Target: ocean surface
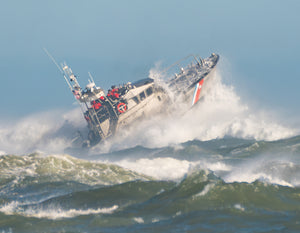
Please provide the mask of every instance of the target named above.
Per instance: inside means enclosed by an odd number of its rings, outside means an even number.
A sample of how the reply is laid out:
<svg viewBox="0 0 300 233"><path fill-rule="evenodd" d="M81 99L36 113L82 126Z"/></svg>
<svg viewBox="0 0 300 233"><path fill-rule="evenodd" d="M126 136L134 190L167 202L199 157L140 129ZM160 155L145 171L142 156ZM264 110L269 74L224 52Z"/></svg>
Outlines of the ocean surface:
<svg viewBox="0 0 300 233"><path fill-rule="evenodd" d="M53 110L28 116L21 119L0 122L0 232L170 232L300 232L300 135L299 130L262 109L253 109L238 96L233 86L224 83L219 73L213 78L213 86L195 108L183 115L158 116L143 121L121 132L115 137L89 150L69 149L78 129L84 134L85 122L78 109L70 110Z"/></svg>

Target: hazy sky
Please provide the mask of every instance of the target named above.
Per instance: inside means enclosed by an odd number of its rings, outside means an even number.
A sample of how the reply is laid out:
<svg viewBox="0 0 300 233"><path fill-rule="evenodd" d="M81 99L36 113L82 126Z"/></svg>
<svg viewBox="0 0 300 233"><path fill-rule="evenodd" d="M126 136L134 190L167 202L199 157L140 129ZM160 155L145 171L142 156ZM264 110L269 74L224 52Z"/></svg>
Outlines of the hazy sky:
<svg viewBox="0 0 300 233"><path fill-rule="evenodd" d="M295 114L299 114L300 84L299 56L300 52L300 0L254 0L250 1L230 0L203 1L199 0L155 0L147 1L139 0L115 1L111 0L75 1L56 0L46 1L22 0L1 1L0 14L1 42L0 47L1 91L2 96L0 100L1 110L0 117L10 117L22 116L35 112L58 108L70 107L74 101L58 71L43 50L44 46L59 62L66 61L79 76L82 85L88 77L88 70L92 73L98 85L107 88L111 85L135 80L146 77L156 62L161 61L167 66L191 53L195 53L205 57L215 52L221 55L221 71L223 78L232 84L243 98L247 98L263 107L280 109Z"/></svg>

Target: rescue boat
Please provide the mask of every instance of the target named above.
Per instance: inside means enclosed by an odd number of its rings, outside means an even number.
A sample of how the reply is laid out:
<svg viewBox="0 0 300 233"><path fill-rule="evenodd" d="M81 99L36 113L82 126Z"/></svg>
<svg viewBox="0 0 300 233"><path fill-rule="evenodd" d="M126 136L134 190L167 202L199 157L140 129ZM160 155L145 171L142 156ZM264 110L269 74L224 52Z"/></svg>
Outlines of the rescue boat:
<svg viewBox="0 0 300 233"><path fill-rule="evenodd" d="M80 105L89 130L89 132L82 144L83 147L90 147L95 145L104 140L113 136L120 130L134 124L138 119L143 118L150 117L161 112L168 112L178 103L184 103L188 109L195 105L202 97L205 93L205 89L209 79L215 69L219 59L219 55L213 53L211 56L204 59L191 55L175 63L161 73L166 73L174 68L179 70L169 79L163 82L158 82L155 78L151 77L117 86L112 86L112 88L106 92L101 88L96 86L91 74L88 85L84 88L80 86L76 77L70 67L65 63L61 64L60 70L71 91ZM190 60L186 66L182 66L187 60ZM58 67L59 67L53 58L48 54Z"/></svg>

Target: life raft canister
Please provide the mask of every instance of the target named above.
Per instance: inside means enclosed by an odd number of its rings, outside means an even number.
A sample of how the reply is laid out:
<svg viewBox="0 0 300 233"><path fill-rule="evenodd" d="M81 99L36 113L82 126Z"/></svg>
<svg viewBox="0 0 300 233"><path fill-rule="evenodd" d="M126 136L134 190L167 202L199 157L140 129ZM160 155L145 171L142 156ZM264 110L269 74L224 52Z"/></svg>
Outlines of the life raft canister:
<svg viewBox="0 0 300 233"><path fill-rule="evenodd" d="M124 103L122 102L117 105L117 109L119 113L124 113L127 109L127 105Z"/></svg>

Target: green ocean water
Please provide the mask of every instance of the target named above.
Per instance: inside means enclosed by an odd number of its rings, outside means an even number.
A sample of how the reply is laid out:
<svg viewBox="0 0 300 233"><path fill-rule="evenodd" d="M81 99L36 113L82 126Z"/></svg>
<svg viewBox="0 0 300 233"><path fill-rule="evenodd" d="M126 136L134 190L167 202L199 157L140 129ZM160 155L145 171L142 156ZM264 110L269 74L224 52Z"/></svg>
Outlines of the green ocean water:
<svg viewBox="0 0 300 233"><path fill-rule="evenodd" d="M274 141L266 141L248 140L229 137L205 141L194 140L172 146L153 148L148 148L139 146L112 152L99 154L74 156L64 154L48 155L38 153L26 155L1 155L0 160L0 232L300 232L300 136L292 138Z"/></svg>
<svg viewBox="0 0 300 233"><path fill-rule="evenodd" d="M88 131L79 108L68 111L50 110L44 113L37 113L15 121L3 121L0 125L0 233L69 232L237 232L300 232L300 139L298 127L288 120L280 121L276 116L261 109L252 108L238 96L233 86L224 83L218 71L211 81L211 86L207 86L205 96L189 111L158 115L143 119L119 132L113 137L87 150L72 146L78 130L84 135Z"/></svg>

